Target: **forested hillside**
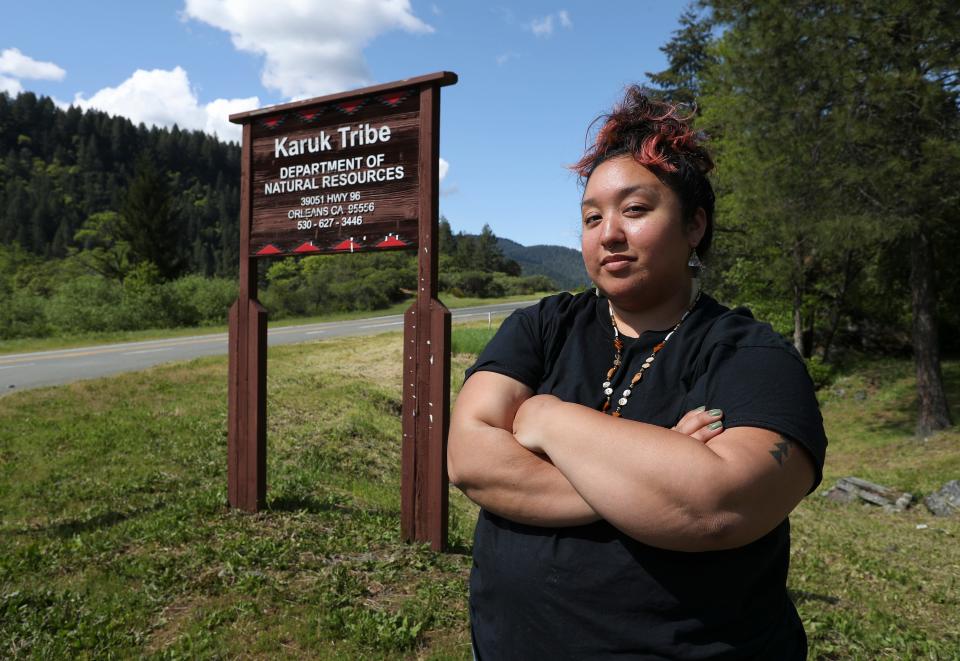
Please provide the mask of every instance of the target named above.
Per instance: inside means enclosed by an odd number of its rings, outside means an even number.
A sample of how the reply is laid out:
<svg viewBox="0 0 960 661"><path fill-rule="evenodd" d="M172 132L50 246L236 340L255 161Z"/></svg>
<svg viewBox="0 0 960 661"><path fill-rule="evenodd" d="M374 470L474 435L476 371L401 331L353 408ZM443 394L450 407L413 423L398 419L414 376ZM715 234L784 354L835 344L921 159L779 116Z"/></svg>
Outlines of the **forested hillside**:
<svg viewBox="0 0 960 661"><path fill-rule="evenodd" d="M223 323L236 293L239 250L239 148L200 132L149 128L100 112L58 108L50 99L23 92L15 98L0 93L0 339ZM260 261L260 298L274 318L340 311L379 309L413 296L416 289L416 257L409 252L292 258ZM478 235L454 234L445 219L441 226L441 290L460 296L487 297L552 290L556 285L544 275L526 275L519 263L504 256L489 226Z"/></svg>
<svg viewBox="0 0 960 661"><path fill-rule="evenodd" d="M171 276L185 273L231 275L237 272L240 148L201 132L151 128L97 111L57 108L50 99L27 92L12 98L0 93L0 242L8 246L16 243L27 252L49 258L63 258L86 243L107 240L104 223L122 222L122 218L97 214L121 214L125 205L135 205L150 197L166 199L166 208L153 210L154 227L138 222L112 229L151 241L150 231L173 241ZM140 179L139 199L127 195L132 183ZM91 230L77 242L77 233L86 225Z"/></svg>
<svg viewBox="0 0 960 661"><path fill-rule="evenodd" d="M509 239L500 237L497 244L506 258L519 262L525 274L539 274L548 277L560 287L566 289L576 289L590 284L590 279L586 272L581 252L566 247L549 245L524 246Z"/></svg>

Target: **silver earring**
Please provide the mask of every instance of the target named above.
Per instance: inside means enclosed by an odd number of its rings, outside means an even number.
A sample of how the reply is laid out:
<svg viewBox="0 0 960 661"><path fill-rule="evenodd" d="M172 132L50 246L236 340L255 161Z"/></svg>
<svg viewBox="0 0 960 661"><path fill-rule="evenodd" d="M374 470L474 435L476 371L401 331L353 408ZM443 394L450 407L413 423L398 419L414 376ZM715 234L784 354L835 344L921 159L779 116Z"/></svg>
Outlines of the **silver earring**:
<svg viewBox="0 0 960 661"><path fill-rule="evenodd" d="M695 248L692 252L688 261L688 266L698 272L703 270L704 266Z"/></svg>

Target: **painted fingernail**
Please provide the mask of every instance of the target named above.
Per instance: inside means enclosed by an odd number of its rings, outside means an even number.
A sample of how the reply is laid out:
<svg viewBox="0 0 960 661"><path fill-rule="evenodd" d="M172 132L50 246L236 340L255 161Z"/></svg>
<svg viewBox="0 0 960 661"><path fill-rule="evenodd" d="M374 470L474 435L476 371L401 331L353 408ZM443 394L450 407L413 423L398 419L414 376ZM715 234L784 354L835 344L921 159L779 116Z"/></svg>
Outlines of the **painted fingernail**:
<svg viewBox="0 0 960 661"><path fill-rule="evenodd" d="M705 410L705 406L701 406L697 408L692 411L696 413L702 412Z"/></svg>
<svg viewBox="0 0 960 661"><path fill-rule="evenodd" d="M720 409L713 409L708 412L710 416L714 417L718 417L722 415L722 410Z"/></svg>
<svg viewBox="0 0 960 661"><path fill-rule="evenodd" d="M717 421L708 425L707 428L710 430L715 430L721 427L723 423L721 422L723 421Z"/></svg>

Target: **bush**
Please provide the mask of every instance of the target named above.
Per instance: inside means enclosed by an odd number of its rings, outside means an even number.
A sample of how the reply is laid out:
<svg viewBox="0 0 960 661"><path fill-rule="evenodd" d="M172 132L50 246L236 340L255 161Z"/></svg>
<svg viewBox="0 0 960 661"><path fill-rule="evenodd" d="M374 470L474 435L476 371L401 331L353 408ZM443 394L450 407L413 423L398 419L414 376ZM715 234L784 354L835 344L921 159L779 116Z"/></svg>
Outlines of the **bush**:
<svg viewBox="0 0 960 661"><path fill-rule="evenodd" d="M156 267L148 262L137 266L122 283L99 276L85 275L65 281L43 307L51 330L63 334L73 334L106 331L136 330L219 323L224 323L229 308L236 296L236 284L229 280L189 276L167 283L161 282Z"/></svg>
<svg viewBox="0 0 960 661"><path fill-rule="evenodd" d="M157 267L149 262L145 262L138 265L125 279L122 286L122 300L116 318L114 330L138 330L152 328L160 328L176 326L178 317L182 316L176 308L178 302L174 297L172 291L162 285Z"/></svg>
<svg viewBox="0 0 960 661"><path fill-rule="evenodd" d="M815 356L805 359L808 372L817 390L827 386L833 381L834 374L834 370L832 366L823 362L821 356Z"/></svg>
<svg viewBox="0 0 960 661"><path fill-rule="evenodd" d="M441 278L439 283L442 289L450 291L458 290L460 296L470 296L483 298L500 296L504 295L504 286L496 280L494 273L479 271L463 271L446 274Z"/></svg>
<svg viewBox="0 0 960 661"><path fill-rule="evenodd" d="M50 334L50 328L45 313L43 299L31 293L22 291L15 291L8 295L0 298L0 338L7 339L26 337L43 337Z"/></svg>
<svg viewBox="0 0 960 661"><path fill-rule="evenodd" d="M117 282L106 279L100 276L86 275L64 281L45 305L46 316L53 331L60 334L76 334L117 329L117 311L122 302L123 296L122 286Z"/></svg>
<svg viewBox="0 0 960 661"><path fill-rule="evenodd" d="M178 326L216 325L226 323L228 317L229 309L238 296L238 284L235 280L223 278L210 278L198 275L188 275L165 284L170 299L173 303L173 322Z"/></svg>
<svg viewBox="0 0 960 661"><path fill-rule="evenodd" d="M551 281L549 277L542 275L520 276L515 276L500 274L496 274L495 281L504 292L505 295L523 295L546 291L552 291L557 289L556 285Z"/></svg>

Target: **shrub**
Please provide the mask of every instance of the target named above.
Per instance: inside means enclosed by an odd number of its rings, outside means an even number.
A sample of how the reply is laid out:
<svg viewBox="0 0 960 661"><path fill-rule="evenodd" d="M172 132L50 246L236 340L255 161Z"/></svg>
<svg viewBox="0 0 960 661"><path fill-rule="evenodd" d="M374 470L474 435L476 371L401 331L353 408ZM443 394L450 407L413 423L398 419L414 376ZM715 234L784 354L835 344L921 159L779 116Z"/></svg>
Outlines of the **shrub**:
<svg viewBox="0 0 960 661"><path fill-rule="evenodd" d="M45 305L46 316L53 331L62 334L96 332L116 329L116 311L122 302L123 294L122 287L118 282L105 279L101 276L85 275L64 281Z"/></svg>
<svg viewBox="0 0 960 661"><path fill-rule="evenodd" d="M224 278L210 278L198 275L189 275L167 283L164 287L168 290L175 314L174 323L179 326L213 325L226 323L230 307L238 296L238 284L235 280Z"/></svg>
<svg viewBox="0 0 960 661"><path fill-rule="evenodd" d="M182 316L175 308L177 304L172 291L162 285L157 267L151 263L145 262L136 266L123 282L121 303L117 311L114 330L137 330L151 328L161 328L175 326L178 318Z"/></svg>
<svg viewBox="0 0 960 661"><path fill-rule="evenodd" d="M833 381L834 373L833 367L829 364L824 363L820 356L815 356L805 359L808 372L817 390L827 386Z"/></svg>
<svg viewBox="0 0 960 661"><path fill-rule="evenodd" d="M489 297L495 297L504 295L504 286L495 279L494 273L479 271L464 271L447 274L441 281L443 288L450 291L457 289L465 296L471 296L484 298Z"/></svg>
<svg viewBox="0 0 960 661"><path fill-rule="evenodd" d="M6 296L0 297L0 338L7 339L26 337L43 337L50 334L50 328L45 313L43 299L31 293L22 291L14 291Z"/></svg>
<svg viewBox="0 0 960 661"><path fill-rule="evenodd" d="M497 273L495 277L495 281L499 287L503 289L505 295L524 295L539 292L557 290L556 285L551 281L549 277L542 275L514 276Z"/></svg>

